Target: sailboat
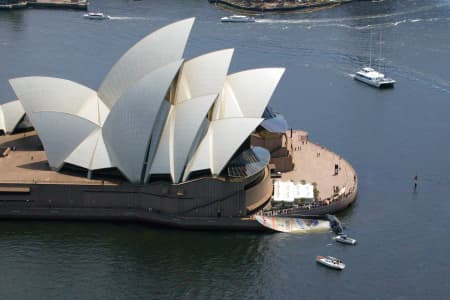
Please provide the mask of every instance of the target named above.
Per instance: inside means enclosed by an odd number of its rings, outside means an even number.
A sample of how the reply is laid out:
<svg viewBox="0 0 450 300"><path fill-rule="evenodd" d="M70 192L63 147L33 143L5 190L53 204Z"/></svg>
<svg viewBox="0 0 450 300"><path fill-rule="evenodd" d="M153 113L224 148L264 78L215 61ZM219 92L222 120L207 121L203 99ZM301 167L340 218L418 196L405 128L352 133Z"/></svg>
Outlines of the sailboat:
<svg viewBox="0 0 450 300"><path fill-rule="evenodd" d="M372 45L370 45L370 62L369 66L365 66L355 73L354 79L358 80L367 84L378 88L382 88L393 87L396 81L391 78L387 77L381 72L375 70L372 66ZM381 32L380 34L380 61L381 59ZM372 38L369 42L371 43Z"/></svg>

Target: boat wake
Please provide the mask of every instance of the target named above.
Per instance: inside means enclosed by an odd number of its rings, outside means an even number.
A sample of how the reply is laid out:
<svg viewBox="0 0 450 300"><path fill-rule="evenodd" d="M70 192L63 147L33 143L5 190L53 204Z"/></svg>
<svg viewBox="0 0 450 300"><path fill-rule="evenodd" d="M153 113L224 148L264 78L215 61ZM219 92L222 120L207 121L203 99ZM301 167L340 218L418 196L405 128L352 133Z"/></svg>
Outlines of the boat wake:
<svg viewBox="0 0 450 300"><path fill-rule="evenodd" d="M388 27L397 26L401 24L409 23L424 22L449 21L450 18L429 18L425 19L417 18L409 18L392 22L385 22L377 24L362 26L358 26L343 24L346 22L350 22L362 20L375 20L403 16L445 7L449 7L450 3L442 3L444 4L425 6L400 12L383 14L365 15L356 16L352 17L336 18L312 19L286 20L288 19L256 19L256 23L283 24L298 24L310 27L328 26L341 27L360 30L369 29L376 27Z"/></svg>
<svg viewBox="0 0 450 300"><path fill-rule="evenodd" d="M306 19L302 20L286 20L266 19L262 19L256 20L256 23L277 24L294 24L305 25L308 29L322 27L340 27L355 30L364 30L382 28L386 28L395 27L399 25L411 23L424 22L429 22L450 21L450 18L436 18L420 19L405 19L397 21L380 23L361 26L350 25L343 23L338 23L348 20L346 19L337 19L333 20L329 19L319 20Z"/></svg>
<svg viewBox="0 0 450 300"><path fill-rule="evenodd" d="M145 17L131 17L115 16L109 16L109 19L112 20L134 20L149 21L150 19L151 18Z"/></svg>
<svg viewBox="0 0 450 300"><path fill-rule="evenodd" d="M397 68L401 69L398 73L399 77L402 77L408 80L413 81L430 86L433 89L445 93L450 94L450 81L445 80L439 76L427 73L422 72L422 71L409 68L403 66Z"/></svg>

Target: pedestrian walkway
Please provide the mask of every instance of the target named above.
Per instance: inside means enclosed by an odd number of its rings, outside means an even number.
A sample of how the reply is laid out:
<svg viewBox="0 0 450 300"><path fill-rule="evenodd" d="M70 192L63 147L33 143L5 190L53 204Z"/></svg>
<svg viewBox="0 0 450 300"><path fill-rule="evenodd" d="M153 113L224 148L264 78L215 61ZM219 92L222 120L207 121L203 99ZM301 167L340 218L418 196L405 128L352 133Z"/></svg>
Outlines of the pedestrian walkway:
<svg viewBox="0 0 450 300"><path fill-rule="evenodd" d="M291 153L295 165L293 171L282 173L281 180L285 181L290 180L297 182L304 180L308 183L316 183L316 187L319 192L319 199L331 198L336 191L342 192L343 188L345 193L356 187L356 173L352 166L344 159L335 153L321 146L308 141L307 133L299 130L292 130L292 139L290 129L287 133L289 143L288 148ZM335 174L335 165L337 165L338 174Z"/></svg>

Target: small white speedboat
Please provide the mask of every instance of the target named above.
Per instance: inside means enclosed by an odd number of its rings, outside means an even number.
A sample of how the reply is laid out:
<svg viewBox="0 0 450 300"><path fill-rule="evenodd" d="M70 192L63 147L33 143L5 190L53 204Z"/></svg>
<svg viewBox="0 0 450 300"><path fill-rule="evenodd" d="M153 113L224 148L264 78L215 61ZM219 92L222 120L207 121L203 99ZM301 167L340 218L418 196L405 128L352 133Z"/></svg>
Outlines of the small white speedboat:
<svg viewBox="0 0 450 300"><path fill-rule="evenodd" d="M334 239L338 242L346 244L355 245L357 241L356 240L356 239L351 238L344 234L343 234L335 237Z"/></svg>
<svg viewBox="0 0 450 300"><path fill-rule="evenodd" d="M109 16L106 15L100 12L90 12L85 14L84 13L84 18L92 19L97 20L109 19Z"/></svg>
<svg viewBox="0 0 450 300"><path fill-rule="evenodd" d="M255 22L255 18L253 17L242 15L233 15L229 16L223 17L221 19L221 22L227 22L242 23Z"/></svg>
<svg viewBox="0 0 450 300"><path fill-rule="evenodd" d="M339 270L343 270L346 266L340 259L330 256L317 256L315 261L330 268L336 269Z"/></svg>

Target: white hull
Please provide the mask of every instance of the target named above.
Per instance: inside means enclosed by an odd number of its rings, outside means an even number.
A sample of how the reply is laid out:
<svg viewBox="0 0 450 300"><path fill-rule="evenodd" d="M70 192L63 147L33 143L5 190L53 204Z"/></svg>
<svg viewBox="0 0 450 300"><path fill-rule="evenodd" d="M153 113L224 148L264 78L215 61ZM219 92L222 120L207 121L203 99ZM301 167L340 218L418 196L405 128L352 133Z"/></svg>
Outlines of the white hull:
<svg viewBox="0 0 450 300"><path fill-rule="evenodd" d="M221 18L221 22L239 23L248 23L255 22L255 19L252 17L245 16L239 15L232 15L234 16L225 17Z"/></svg>
<svg viewBox="0 0 450 300"><path fill-rule="evenodd" d="M372 86L379 88L387 87L391 87L394 86L395 82L395 81L391 79L377 80L371 80L363 77L356 74L354 77L354 79L365 83Z"/></svg>
<svg viewBox="0 0 450 300"><path fill-rule="evenodd" d="M99 20L109 19L109 16L108 16L101 14L95 14L87 13L89 14L84 14L84 18L88 19Z"/></svg>
<svg viewBox="0 0 450 300"><path fill-rule="evenodd" d="M305 233L322 232L326 232L330 230L330 224L328 220L310 219L297 218L287 217L282 217L260 216L256 216L256 220L262 225L267 228L277 231L281 232L296 233Z"/></svg>
<svg viewBox="0 0 450 300"><path fill-rule="evenodd" d="M334 239L338 242L345 244L354 245L356 244L356 240L349 237L345 237L344 239L344 236L338 236Z"/></svg>
<svg viewBox="0 0 450 300"><path fill-rule="evenodd" d="M322 256L317 256L316 258L316 262L333 269L339 270L343 270L346 266L342 261L336 258L329 256L326 257Z"/></svg>
<svg viewBox="0 0 450 300"><path fill-rule="evenodd" d="M221 20L221 22L230 23L251 23L256 21L252 20L234 20L224 19L226 20Z"/></svg>

